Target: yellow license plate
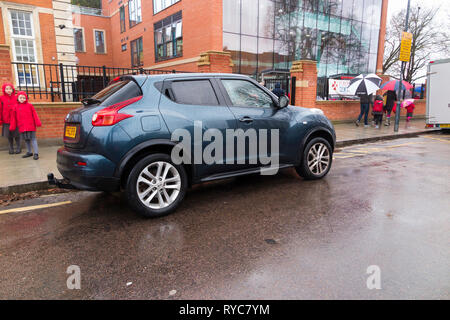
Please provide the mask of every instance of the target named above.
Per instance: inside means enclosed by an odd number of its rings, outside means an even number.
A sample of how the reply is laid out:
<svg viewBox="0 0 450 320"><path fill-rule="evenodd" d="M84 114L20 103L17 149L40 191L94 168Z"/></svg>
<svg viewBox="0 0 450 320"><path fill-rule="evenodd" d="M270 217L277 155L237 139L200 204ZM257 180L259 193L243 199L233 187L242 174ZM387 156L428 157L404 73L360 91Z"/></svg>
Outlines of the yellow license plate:
<svg viewBox="0 0 450 320"><path fill-rule="evenodd" d="M441 124L440 127L443 128L450 128L450 124Z"/></svg>
<svg viewBox="0 0 450 320"><path fill-rule="evenodd" d="M74 138L76 137L76 133L77 129L75 126L66 126L65 132L65 136L70 138Z"/></svg>

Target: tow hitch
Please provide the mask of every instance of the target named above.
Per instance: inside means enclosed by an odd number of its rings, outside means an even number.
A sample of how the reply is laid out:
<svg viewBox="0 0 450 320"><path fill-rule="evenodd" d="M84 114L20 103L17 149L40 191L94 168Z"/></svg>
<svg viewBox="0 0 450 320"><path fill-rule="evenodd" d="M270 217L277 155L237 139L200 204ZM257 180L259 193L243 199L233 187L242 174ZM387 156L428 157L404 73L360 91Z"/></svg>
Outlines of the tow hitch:
<svg viewBox="0 0 450 320"><path fill-rule="evenodd" d="M49 185L53 185L59 188L64 189L75 189L77 188L72 185L71 185L69 180L65 179L57 179L55 178L53 173L49 173L47 176Z"/></svg>

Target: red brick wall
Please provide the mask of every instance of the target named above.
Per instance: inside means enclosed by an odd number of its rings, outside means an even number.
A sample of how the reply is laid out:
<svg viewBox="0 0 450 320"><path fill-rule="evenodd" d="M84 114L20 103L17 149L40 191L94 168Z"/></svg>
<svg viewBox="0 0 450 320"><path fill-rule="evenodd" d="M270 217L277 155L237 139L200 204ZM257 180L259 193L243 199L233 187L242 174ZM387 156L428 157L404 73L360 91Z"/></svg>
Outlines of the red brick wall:
<svg viewBox="0 0 450 320"><path fill-rule="evenodd" d="M303 107L311 108L315 107L316 100L317 94L317 72L316 61L304 60L293 62L293 66L291 70L291 76L296 78L296 82L295 105Z"/></svg>
<svg viewBox="0 0 450 320"><path fill-rule="evenodd" d="M0 44L0 83L8 82L12 82L13 77L12 76L11 59L9 46L4 45Z"/></svg>
<svg viewBox="0 0 450 320"><path fill-rule="evenodd" d="M64 121L66 114L80 106L78 103L52 103L32 102L42 123L42 127L37 129L37 135L38 139L62 138L64 129ZM330 120L355 120L359 113L360 109L359 101L317 101L316 107L321 109ZM425 100L417 100L415 104L416 108L414 112L414 116L421 115L425 115L425 111L426 105ZM403 108L400 116L405 116L406 112Z"/></svg>
<svg viewBox="0 0 450 320"><path fill-rule="evenodd" d="M5 42L5 34L3 26L4 26L3 21L2 9L0 7L0 44L4 44Z"/></svg>
<svg viewBox="0 0 450 320"><path fill-rule="evenodd" d="M358 116L360 112L360 105L359 101L316 101L316 107L324 111L325 115L331 120L355 120ZM414 115L419 115L423 116L426 112L426 100L415 100L415 106ZM406 110L401 108L401 116L406 116Z"/></svg>
<svg viewBox="0 0 450 320"><path fill-rule="evenodd" d="M211 73L232 73L232 65L231 54L228 52L213 51L209 51L205 53L202 53L201 57L201 61L197 64L198 66L198 72Z"/></svg>
<svg viewBox="0 0 450 320"><path fill-rule="evenodd" d="M84 29L85 52L76 52L76 55L79 59L78 65L95 66L102 66L104 65L110 67L114 65L113 60L114 55L113 48L113 44L117 46L121 42L116 38L112 38L111 29L111 23L110 19L106 17L102 17L86 15L73 14L73 27L83 27ZM94 33L94 29L104 30L105 32L106 54L100 54L95 52ZM110 40L115 39L114 42ZM123 67L129 66L127 65Z"/></svg>
<svg viewBox="0 0 450 320"><path fill-rule="evenodd" d="M53 14L39 13L39 18L41 35L41 44L43 55L43 63L48 64L53 64L58 63L57 48L56 49L55 33L54 18ZM54 56L55 60L52 59Z"/></svg>
<svg viewBox="0 0 450 320"><path fill-rule="evenodd" d="M71 111L81 106L79 103L40 103L38 102L34 103L32 102L35 108L42 123L42 127L37 129L37 137L41 139L52 138L62 138L64 129L64 120L66 115Z"/></svg>
<svg viewBox="0 0 450 320"><path fill-rule="evenodd" d="M110 46L108 52L113 57L112 66L117 67L131 67L131 61L130 42L142 36L143 38L143 67L146 68L150 67L164 70L197 71L197 66L196 62L188 62L171 66L166 66L168 64L180 62L186 59L192 59L209 50L222 51L222 0L210 0L206 1L202 0L183 0L158 13L153 16L153 1L142 1L142 15L143 21L132 28L129 27L128 6L125 7L126 23L126 32L120 33L120 22L118 1L113 1L103 0L102 3L105 14L111 14L109 32L113 40ZM154 31L153 24L179 11L182 11L183 17L183 56L181 57L159 62L155 62L154 36L153 35ZM82 26L89 25L88 20L95 20L95 17L89 16L84 16L86 17L81 24ZM127 45L127 50L122 52L121 46L126 43ZM77 56L81 59L81 54Z"/></svg>

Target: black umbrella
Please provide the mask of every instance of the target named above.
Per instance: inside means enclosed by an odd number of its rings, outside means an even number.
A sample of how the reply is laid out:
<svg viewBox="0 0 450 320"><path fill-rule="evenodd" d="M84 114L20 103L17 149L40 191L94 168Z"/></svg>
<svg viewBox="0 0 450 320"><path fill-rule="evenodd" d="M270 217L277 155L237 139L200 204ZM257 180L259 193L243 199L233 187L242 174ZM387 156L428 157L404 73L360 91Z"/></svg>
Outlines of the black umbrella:
<svg viewBox="0 0 450 320"><path fill-rule="evenodd" d="M375 92L380 89L380 85L382 80L381 78L374 74L369 74L365 76L361 74L350 81L350 84L348 88L349 93L353 95L362 95L366 94L369 95Z"/></svg>

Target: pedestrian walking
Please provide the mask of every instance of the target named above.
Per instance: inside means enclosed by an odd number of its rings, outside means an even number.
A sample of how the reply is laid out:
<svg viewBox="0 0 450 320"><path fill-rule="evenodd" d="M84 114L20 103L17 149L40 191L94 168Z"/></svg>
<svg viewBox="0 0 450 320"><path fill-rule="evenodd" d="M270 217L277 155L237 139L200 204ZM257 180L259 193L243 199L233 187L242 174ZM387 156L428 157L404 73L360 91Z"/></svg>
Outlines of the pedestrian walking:
<svg viewBox="0 0 450 320"><path fill-rule="evenodd" d="M394 105L397 100L397 96L395 91L389 90L382 95L385 96L386 96L386 103L384 107L384 110L386 114L386 119L385 126L390 126L390 121L391 113L393 109Z"/></svg>
<svg viewBox="0 0 450 320"><path fill-rule="evenodd" d="M364 123L365 127L369 126L368 123L368 114L370 109L370 105L373 104L372 99L372 95L362 94L360 96L359 94L360 102L360 113L355 123L358 127L362 117L364 116Z"/></svg>
<svg viewBox="0 0 450 320"><path fill-rule="evenodd" d="M276 87L272 90L272 94L273 93L278 96L279 99L282 96L286 95L285 91L281 88L281 84L280 83L276 83L275 86Z"/></svg>
<svg viewBox="0 0 450 320"><path fill-rule="evenodd" d="M415 109L414 99L407 99L403 101L402 105L405 109L406 107L407 115L407 120L405 121L409 122L412 119L413 115L414 107Z"/></svg>
<svg viewBox="0 0 450 320"><path fill-rule="evenodd" d="M372 113L374 117L374 123L376 128L380 128L378 127L382 124L383 112L383 106L384 108L383 101L383 97L379 95L376 95L373 105Z"/></svg>
<svg viewBox="0 0 450 320"><path fill-rule="evenodd" d="M17 93L17 103L14 107L13 111L11 115L11 120L10 129L14 131L17 127L20 133L24 139L26 143L27 149L27 153L21 157L25 158L33 156L34 161L39 159L38 150L38 146L36 138L36 128L41 126L41 122L37 114L33 105L28 102L28 97L26 93L22 91ZM35 154L31 153L33 148L34 153Z"/></svg>
<svg viewBox="0 0 450 320"><path fill-rule="evenodd" d="M14 107L17 102L17 98L15 94L15 90L13 84L7 82L3 84L2 89L3 94L0 98L0 123L2 126L2 135L8 139L9 147L9 154L21 154L21 139L20 134L18 129L11 131L10 128L10 120L12 111ZM16 143L16 147L14 150L14 140Z"/></svg>

